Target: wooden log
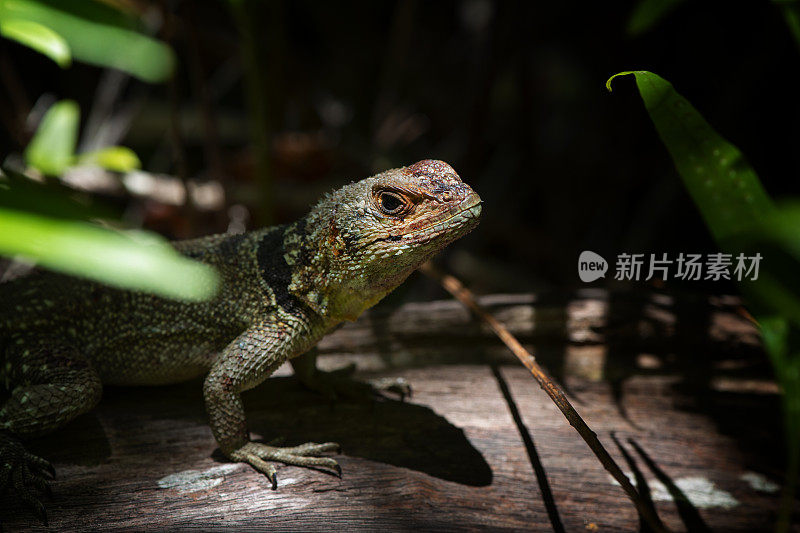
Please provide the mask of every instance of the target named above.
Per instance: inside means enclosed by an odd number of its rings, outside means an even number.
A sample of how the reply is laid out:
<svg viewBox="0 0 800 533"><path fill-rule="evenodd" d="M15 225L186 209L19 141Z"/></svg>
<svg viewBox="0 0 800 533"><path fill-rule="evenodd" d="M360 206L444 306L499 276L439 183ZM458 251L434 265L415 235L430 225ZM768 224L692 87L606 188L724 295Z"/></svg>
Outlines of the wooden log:
<svg viewBox="0 0 800 533"><path fill-rule="evenodd" d="M107 388L101 406L52 436L31 442L31 450L53 460L59 472L48 504L52 530L278 529L283 530L550 530L555 522L568 531L631 531L639 529L634 507L523 368L506 361L497 342L454 302L444 301L380 308L329 336L321 346L326 367L354 359L368 376L404 375L412 384L415 395L408 401L328 402L281 372L243 397L254 437L270 440L281 435L288 446L307 441L337 440L343 446L341 479L324 472L288 466L279 466L277 491L248 465L228 463L220 456L203 414L201 381L171 387ZM775 488L782 474L779 399L760 358L756 330L738 313L738 301L729 297L705 302L704 336L680 325L686 313L679 297L616 295L589 291L565 298L518 295L484 297L482 302L528 344L564 370L571 349L604 354L601 376L595 380L561 373L578 410L625 470L641 472L660 515L675 531L706 526L719 531L770 531L779 500ZM0 499L0 515L7 530L44 530L14 498ZM612 437L612 433L635 463L628 467Z"/></svg>
<svg viewBox="0 0 800 533"><path fill-rule="evenodd" d="M528 348L558 375L576 375L595 380L603 379L609 363L615 373L614 361L606 362L609 346L616 351L646 355L633 362L638 367L663 372L674 368L681 362L673 355L689 348L706 350L712 360L747 359L744 364L755 366L761 361L759 376L765 375L759 335L756 328L743 313L740 299L734 296L700 297L693 295L668 295L656 293L610 293L603 290L589 289L570 294L536 295L526 294L485 296L479 299L481 305L499 319ZM361 369L373 371L430 364L477 363L515 363L516 359L486 326L471 316L470 312L453 299L421 303L410 303L394 308L383 306L371 310L355 323L350 323L324 338L319 345L320 353L331 356L322 365L329 368L355 361Z"/></svg>

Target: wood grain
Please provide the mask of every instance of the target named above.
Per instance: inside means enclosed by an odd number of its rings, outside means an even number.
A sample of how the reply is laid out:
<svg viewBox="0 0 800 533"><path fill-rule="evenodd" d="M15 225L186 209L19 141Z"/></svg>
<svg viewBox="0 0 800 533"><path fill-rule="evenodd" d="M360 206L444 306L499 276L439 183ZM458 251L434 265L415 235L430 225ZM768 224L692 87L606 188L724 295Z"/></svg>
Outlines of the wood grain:
<svg viewBox="0 0 800 533"><path fill-rule="evenodd" d="M99 408L53 436L30 443L32 450L53 460L58 470L53 499L47 502L52 530L371 530L551 530L555 519L568 531L636 531L640 526L633 506L525 370L507 359L498 343L455 302L445 301L380 308L327 337L321 346L324 367L356 360L364 377L403 375L413 384L411 401L329 402L304 389L284 370L244 397L253 435L268 441L283 436L286 444L332 440L342 443L342 480L326 472L280 466L277 490L247 465L230 464L220 457L204 417L200 382L160 388L107 388ZM674 530L770 531L779 495L754 489L749 479L780 483L782 456L778 399L752 325L740 315L736 298L695 301L696 297L615 294L593 291L564 296L500 295L485 297L482 302L531 347L555 375L561 376L578 410L624 469L631 471L612 436L623 446L645 478L661 518ZM0 501L0 515L7 530L45 530L8 496ZM552 497L549 512L533 467L538 462ZM669 500L671 487L688 497L690 505ZM527 449L521 431L529 433Z"/></svg>

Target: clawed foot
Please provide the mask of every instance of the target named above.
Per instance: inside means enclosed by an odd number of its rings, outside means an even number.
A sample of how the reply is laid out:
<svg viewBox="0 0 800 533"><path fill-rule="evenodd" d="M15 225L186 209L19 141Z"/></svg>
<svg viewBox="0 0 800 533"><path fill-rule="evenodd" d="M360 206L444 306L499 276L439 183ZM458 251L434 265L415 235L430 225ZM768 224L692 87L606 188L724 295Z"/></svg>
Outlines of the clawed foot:
<svg viewBox="0 0 800 533"><path fill-rule="evenodd" d="M44 459L28 452L16 438L4 432L0 432L0 491L11 489L37 516L46 526L48 522L45 508L39 497L39 493L44 493L50 498L51 492L45 473L52 479L55 479L55 471L51 463Z"/></svg>
<svg viewBox="0 0 800 533"><path fill-rule="evenodd" d="M305 386L331 399L345 398L357 401L369 401L384 393L390 393L398 395L402 401L407 397L411 397L412 392L410 384L403 377L380 378L364 382L356 380L351 377L355 370L355 364L351 364L343 368L328 372L316 369L310 376L306 377L297 374L298 378L302 381Z"/></svg>
<svg viewBox="0 0 800 533"><path fill-rule="evenodd" d="M336 443L331 442L319 444L309 442L298 446L290 447L277 447L255 442L250 442L230 454L230 458L235 461L246 462L267 476L271 482L273 489L277 488L276 466L266 461L277 461L292 465L308 467L322 467L332 469L341 477L341 468L333 458L327 457L317 457L318 454L331 451L340 452L340 446Z"/></svg>

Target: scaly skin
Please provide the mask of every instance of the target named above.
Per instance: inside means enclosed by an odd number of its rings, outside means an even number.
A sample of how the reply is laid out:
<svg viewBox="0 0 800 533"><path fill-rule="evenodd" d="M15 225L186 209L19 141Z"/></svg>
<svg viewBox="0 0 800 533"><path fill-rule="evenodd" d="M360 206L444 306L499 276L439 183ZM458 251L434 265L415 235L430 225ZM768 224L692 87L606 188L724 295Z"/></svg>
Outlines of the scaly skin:
<svg viewBox="0 0 800 533"><path fill-rule="evenodd" d="M268 228L241 235L219 235L174 243L179 252L216 267L221 277L221 289L213 300L201 303L168 300L148 294L117 289L44 271L0 287L0 376L12 396L0 409L0 484L12 484L22 499L44 514L35 491L43 486L42 471L47 469L47 462L26 453L19 440L51 432L97 405L104 385L163 385L205 375L204 395L210 426L222 452L231 460L249 463L276 483L275 466L266 461L340 469L334 459L317 455L339 448L335 443L307 444L290 448L277 448L250 441L240 393L263 382L283 362L307 352L329 331L344 320L353 320L405 280L420 264L476 226L481 212L481 200L444 161L424 160L410 166L386 171L327 194L303 219L288 225Z"/></svg>

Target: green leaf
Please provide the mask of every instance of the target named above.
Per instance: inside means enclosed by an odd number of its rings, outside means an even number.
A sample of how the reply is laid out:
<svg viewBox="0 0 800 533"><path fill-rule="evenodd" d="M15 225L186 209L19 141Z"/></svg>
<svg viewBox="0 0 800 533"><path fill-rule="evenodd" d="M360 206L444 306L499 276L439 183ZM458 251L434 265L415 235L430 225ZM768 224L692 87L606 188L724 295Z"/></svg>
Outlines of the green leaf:
<svg viewBox="0 0 800 533"><path fill-rule="evenodd" d="M775 243L788 252L793 255L796 260L800 261L800 204L796 203L789 203L780 206L766 214L759 232L757 236Z"/></svg>
<svg viewBox="0 0 800 533"><path fill-rule="evenodd" d="M33 21L21 19L5 19L0 19L0 35L18 42L50 58L62 68L68 67L71 63L71 56L69 46L62 37L47 27Z"/></svg>
<svg viewBox="0 0 800 533"><path fill-rule="evenodd" d="M207 299L217 291L218 279L213 268L180 255L168 242L152 234L139 231L119 232L86 223L61 220L0 208L0 250L0 255L21 256L45 267L124 288L155 293L166 297L191 300Z"/></svg>
<svg viewBox="0 0 800 533"><path fill-rule="evenodd" d="M120 146L114 146L76 156L74 152L76 148L79 123L79 108L75 102L66 100L56 103L47 111L25 153L27 163L47 175L60 175L69 167L77 163L95 164L113 171L124 172L140 168L142 163L131 149Z"/></svg>
<svg viewBox="0 0 800 533"><path fill-rule="evenodd" d="M800 267L800 211L792 208L777 209L765 191L758 176L737 148L719 135L687 100L677 93L669 82L648 71L628 71L612 76L606 83L608 90L617 76L633 75L646 108L682 179L717 243L724 251L735 254L745 251L763 254L761 271L758 281L741 282L741 287L755 316L778 313L800 328L800 284L794 274Z"/></svg>
<svg viewBox="0 0 800 533"><path fill-rule="evenodd" d="M649 30L668 14L674 10L686 0L641 0L636 6L629 19L627 27L627 31L629 35L637 36Z"/></svg>
<svg viewBox="0 0 800 533"><path fill-rule="evenodd" d="M93 0L70 1L58 0L3 0L0 4L0 19L19 19L34 22L46 27L62 37L68 44L74 58L90 64L123 70L147 82L159 82L169 78L174 66L174 54L169 46L142 33L137 20L109 5Z"/></svg>
<svg viewBox="0 0 800 533"><path fill-rule="evenodd" d="M47 175L58 175L71 165L77 142L79 119L79 107L74 101L64 100L56 103L50 107L43 118L33 138L25 151L25 158L27 163Z"/></svg>
<svg viewBox="0 0 800 533"><path fill-rule="evenodd" d="M747 250L749 255L760 252L763 258L759 280L742 282L741 287L755 316L778 313L800 327L800 284L795 282L800 256L800 211L776 208L764 189L758 176L737 148L719 135L706 121L699 112L664 79L649 71L628 71L612 76L606 83L608 90L617 76L633 75L646 108L683 181L720 248L733 255Z"/></svg>
<svg viewBox="0 0 800 533"><path fill-rule="evenodd" d="M689 192L705 220L712 234L723 249L728 248L732 238L759 225L760 221L773 209L773 204L763 188L757 175L738 149L719 135L686 99L676 92L671 84L654 73L646 71L625 71L612 76L605 84L611 90L612 81L619 76L633 75L646 108L661 138L668 150Z"/></svg>
<svg viewBox="0 0 800 533"><path fill-rule="evenodd" d="M112 171L121 172L127 172L132 170L141 168L141 163L135 152L126 147L120 146L112 146L100 150L79 155L76 161L81 164L94 164Z"/></svg>
<svg viewBox="0 0 800 533"><path fill-rule="evenodd" d="M796 0L773 0L773 3L778 6L781 11L798 48L800 51L800 1Z"/></svg>
<svg viewBox="0 0 800 533"><path fill-rule="evenodd" d="M782 496L781 507L776 530L782 532L789 531L795 502L794 495L800 470L800 353L790 353L792 334L797 335L799 331L792 328L785 319L779 316L766 316L760 318L759 323L766 352L771 359L783 391L782 395L786 444L788 455L785 477L786 480Z"/></svg>
<svg viewBox="0 0 800 533"><path fill-rule="evenodd" d="M113 209L105 205L99 205L91 195L76 190L66 186L57 180L46 180L43 184L33 180L24 175L7 168L3 168L0 174L0 208L5 208L61 218L77 220L101 219L112 220L119 219L121 212L117 209Z"/></svg>
<svg viewBox="0 0 800 533"><path fill-rule="evenodd" d="M782 396L789 457L785 487L778 520L778 531L788 531L794 500L794 491L800 465L800 332L800 280L796 275L800 265L800 209L795 206L776 208L766 193L757 175L736 147L722 138L687 100L677 93L669 82L648 71L626 71L613 76L605 84L610 91L612 82L617 76L633 75L646 108L661 138L668 150L686 186L720 248L734 254L738 247L745 246L751 251L763 252L763 264L758 280L740 283L743 292L760 325L765 348L770 357L783 392Z"/></svg>

